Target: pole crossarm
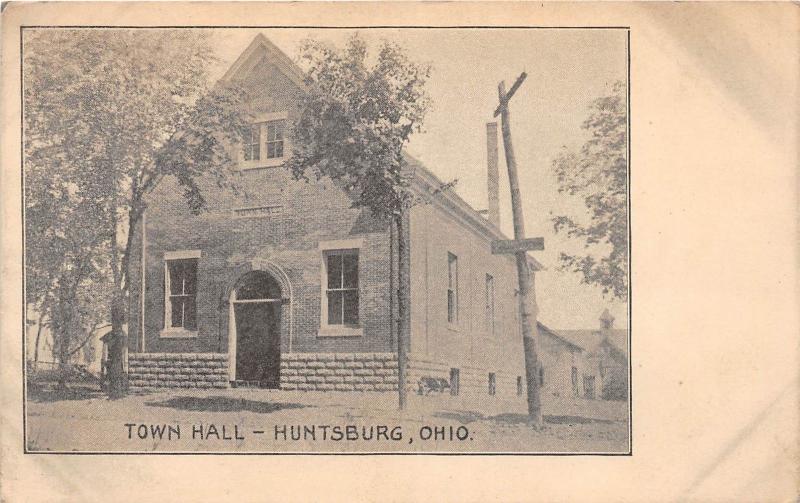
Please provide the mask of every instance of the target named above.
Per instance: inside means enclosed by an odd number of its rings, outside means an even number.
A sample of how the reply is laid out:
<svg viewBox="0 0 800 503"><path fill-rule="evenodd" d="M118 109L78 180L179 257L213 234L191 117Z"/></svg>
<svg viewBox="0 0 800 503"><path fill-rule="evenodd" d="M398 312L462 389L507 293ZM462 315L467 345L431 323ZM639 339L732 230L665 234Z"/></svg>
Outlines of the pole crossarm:
<svg viewBox="0 0 800 503"><path fill-rule="evenodd" d="M492 254L513 254L518 252L522 252L538 250L544 250L544 238L540 237L532 238L514 240L496 240L492 241L491 246Z"/></svg>
<svg viewBox="0 0 800 503"><path fill-rule="evenodd" d="M527 72L522 72L513 85L509 91L500 97L500 103L494 112L493 116L496 117L501 113L502 109L506 107L508 103L522 83L523 83L527 76Z"/></svg>

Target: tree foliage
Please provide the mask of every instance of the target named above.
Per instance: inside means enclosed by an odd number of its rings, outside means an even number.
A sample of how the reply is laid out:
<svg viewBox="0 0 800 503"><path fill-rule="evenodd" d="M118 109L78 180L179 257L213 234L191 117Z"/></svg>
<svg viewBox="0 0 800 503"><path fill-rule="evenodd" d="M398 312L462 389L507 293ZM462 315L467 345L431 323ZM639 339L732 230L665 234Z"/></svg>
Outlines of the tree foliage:
<svg viewBox="0 0 800 503"><path fill-rule="evenodd" d="M80 349L85 349L96 329L107 319L110 288L107 247L103 245L107 235L93 225L101 215L96 201L86 195L79 186L72 183L55 183L51 174L33 164L26 172L25 194L26 208L26 300L38 314L38 324L45 324L50 330L53 337L53 358L65 366Z"/></svg>
<svg viewBox="0 0 800 503"><path fill-rule="evenodd" d="M397 300L399 407L404 409L406 401L406 356L410 332L410 243L408 229L408 211L417 199L411 189L414 173L404 156L403 149L412 134L419 131L429 105L429 99L424 87L430 72L429 66L412 62L398 45L384 41L371 65L365 42L357 36L353 36L341 50L313 41L305 41L300 58L307 68L307 93L303 101L300 116L292 131L293 153L286 165L297 179L308 179L309 173L318 178L327 177L342 185L352 197L354 207L366 207L377 218L391 223L396 233L398 268Z"/></svg>
<svg viewBox="0 0 800 503"><path fill-rule="evenodd" d="M241 92L228 86L210 86L208 68L215 59L205 33L193 30L27 30L24 45L24 101L26 190L27 284L39 297L45 290L65 305L81 296L79 287L59 291L58 270L68 271L75 286L87 281L111 282L111 319L115 333L121 333L135 228L146 206L147 197L165 176L175 177L182 188L185 200L194 213L204 208L201 179L210 178L220 185L232 185L229 174L232 163L228 145L237 143L247 129L247 118L240 113ZM102 275L83 275L80 265L58 260L63 251L56 243L73 246L65 257L82 255Z"/></svg>
<svg viewBox="0 0 800 503"><path fill-rule="evenodd" d="M628 281L627 175L627 115L625 89L623 82L613 84L611 94L596 99L592 104L589 116L581 126L591 135L578 152L563 151L553 162L553 169L559 185L559 192L581 198L588 212L588 221L568 215L555 216L552 220L555 230L575 239L584 245L584 254L560 253L560 261L563 269L579 273L584 283L601 287L604 293L622 300L627 299Z"/></svg>
<svg viewBox="0 0 800 503"><path fill-rule="evenodd" d="M429 98L424 88L430 72L429 66L412 62L399 46L384 40L373 65L368 64L367 45L357 36L353 36L341 50L316 41L305 41L301 50L301 61L307 68L306 83L308 87L300 116L292 132L293 153L287 165L296 178L307 178L310 172L318 178L324 176L343 182L348 191L355 196L354 205L369 208L376 217L383 218L396 216L413 203L414 198L409 189L413 174L404 159L403 150L412 133L420 131L422 122L429 106Z"/></svg>

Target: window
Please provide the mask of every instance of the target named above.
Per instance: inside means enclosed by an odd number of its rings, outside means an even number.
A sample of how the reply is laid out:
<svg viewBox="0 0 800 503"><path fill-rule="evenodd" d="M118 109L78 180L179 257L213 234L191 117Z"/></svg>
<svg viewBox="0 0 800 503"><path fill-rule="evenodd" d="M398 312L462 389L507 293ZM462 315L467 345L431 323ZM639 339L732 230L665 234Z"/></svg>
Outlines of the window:
<svg viewBox="0 0 800 503"><path fill-rule="evenodd" d="M544 386L544 368L540 366L538 371L539 377L539 386L542 387Z"/></svg>
<svg viewBox="0 0 800 503"><path fill-rule="evenodd" d="M485 282L485 304L486 330L488 335L495 335L495 304L494 283L494 279L492 275L486 273Z"/></svg>
<svg viewBox="0 0 800 503"><path fill-rule="evenodd" d="M287 151L287 135L288 114L284 112L257 113L253 118L253 122L244 140L241 162L241 169L257 169L280 166L284 161Z"/></svg>
<svg viewBox="0 0 800 503"><path fill-rule="evenodd" d="M450 368L450 389L451 395L455 396L459 395L460 389L460 369L456 368Z"/></svg>
<svg viewBox="0 0 800 503"><path fill-rule="evenodd" d="M458 322L458 261L457 256L451 253L448 253L448 278L447 301L447 312L448 322L454 324Z"/></svg>
<svg viewBox="0 0 800 503"><path fill-rule="evenodd" d="M326 289L327 311L327 325L334 325L357 326L359 322L359 298L358 275L358 250L336 250L325 252L327 284Z"/></svg>
<svg viewBox="0 0 800 503"><path fill-rule="evenodd" d="M274 120L266 122L266 132L267 136L266 141L266 145L267 159L279 159L283 157L284 149L284 140L285 120Z"/></svg>
<svg viewBox="0 0 800 503"><path fill-rule="evenodd" d="M261 128L261 124L255 124L250 127L250 131L245 139L244 150L244 161L251 161L260 160Z"/></svg>
<svg viewBox="0 0 800 503"><path fill-rule="evenodd" d="M488 376L488 391L489 395L495 395L496 393L496 374L494 373L489 373Z"/></svg>
<svg viewBox="0 0 800 503"><path fill-rule="evenodd" d="M519 396L523 394L523 387L522 376L517 376L516 380L516 384L517 394Z"/></svg>
<svg viewBox="0 0 800 503"><path fill-rule="evenodd" d="M166 294L165 328L182 329L189 331L195 331L197 327L196 316L197 268L198 258L181 258L166 261L165 289Z"/></svg>
<svg viewBox="0 0 800 503"><path fill-rule="evenodd" d="M578 371L577 367L572 367L571 370L571 379L573 391L573 395L577 397L579 395L578 380Z"/></svg>

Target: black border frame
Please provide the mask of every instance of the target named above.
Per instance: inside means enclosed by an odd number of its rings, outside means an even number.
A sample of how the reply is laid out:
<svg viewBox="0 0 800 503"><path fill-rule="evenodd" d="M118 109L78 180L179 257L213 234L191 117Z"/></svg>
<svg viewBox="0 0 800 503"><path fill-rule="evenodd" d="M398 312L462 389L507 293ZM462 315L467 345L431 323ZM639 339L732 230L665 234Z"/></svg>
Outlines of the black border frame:
<svg viewBox="0 0 800 503"><path fill-rule="evenodd" d="M23 454L40 455L120 456L183 456L187 455L208 456L363 456L590 456L633 457L633 440L632 305L633 301L632 292L631 164L631 26L535 26L513 25L506 26L488 25L450 25L446 26L424 25L317 26L313 25L156 25L149 26L134 25L23 25L19 27L20 59L20 170L22 262L22 408ZM25 29L317 29L321 30L386 29L463 29L534 30L547 29L570 30L626 30L627 85L627 176L626 198L628 241L628 380L628 451L617 453L569 452L352 452L247 452L185 451L57 451L29 450L27 442L27 384L26 351L27 333L25 243L24 103L24 50L23 33Z"/></svg>

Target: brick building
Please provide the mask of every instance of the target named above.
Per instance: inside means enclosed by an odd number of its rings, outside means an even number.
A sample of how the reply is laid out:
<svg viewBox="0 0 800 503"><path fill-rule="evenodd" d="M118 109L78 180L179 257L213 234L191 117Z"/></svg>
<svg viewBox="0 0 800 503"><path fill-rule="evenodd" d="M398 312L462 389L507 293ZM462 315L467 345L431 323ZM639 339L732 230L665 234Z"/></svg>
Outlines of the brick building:
<svg viewBox="0 0 800 503"><path fill-rule="evenodd" d="M222 79L245 85L256 96L249 105L256 120L247 142L238 149L240 194L206 184L207 212L191 215L174 180L165 180L151 197L142 226L136 230L137 256L133 258L129 349L129 382L134 386L222 387L246 384L293 390L397 390L396 329L390 321L396 309L396 245L389 227L371 217L369 210L352 208L348 194L329 180L298 182L281 165L291 150L286 133L298 111L304 77L285 54L259 34ZM413 207L410 217L412 304L408 387L415 390L421 377L443 378L451 384L453 393L468 392L514 396L524 395L524 373L514 257L491 255L490 242L506 238L499 229L496 124L487 125L489 212L485 217L452 192L433 195L441 183L427 168L408 158L415 171L414 189L431 203Z"/></svg>

